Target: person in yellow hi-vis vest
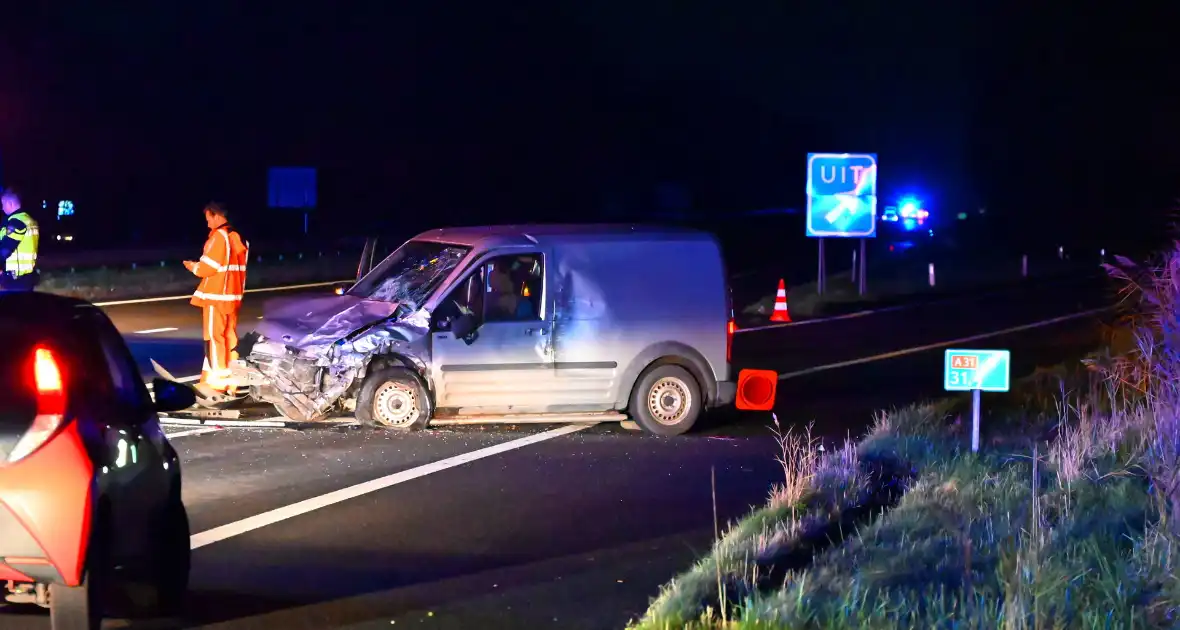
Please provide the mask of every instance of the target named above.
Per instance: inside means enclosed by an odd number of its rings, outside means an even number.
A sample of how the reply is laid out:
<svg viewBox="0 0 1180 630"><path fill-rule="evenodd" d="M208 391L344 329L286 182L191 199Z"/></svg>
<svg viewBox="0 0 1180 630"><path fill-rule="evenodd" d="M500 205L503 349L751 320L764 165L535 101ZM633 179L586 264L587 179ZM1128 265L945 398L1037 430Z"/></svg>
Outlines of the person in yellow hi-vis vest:
<svg viewBox="0 0 1180 630"><path fill-rule="evenodd" d="M39 244L39 224L26 212L22 211L19 197L13 190L9 189L0 193L0 204L3 210L3 216L0 220L0 261L3 261L3 268L0 272L0 291L32 291L38 283L37 259Z"/></svg>

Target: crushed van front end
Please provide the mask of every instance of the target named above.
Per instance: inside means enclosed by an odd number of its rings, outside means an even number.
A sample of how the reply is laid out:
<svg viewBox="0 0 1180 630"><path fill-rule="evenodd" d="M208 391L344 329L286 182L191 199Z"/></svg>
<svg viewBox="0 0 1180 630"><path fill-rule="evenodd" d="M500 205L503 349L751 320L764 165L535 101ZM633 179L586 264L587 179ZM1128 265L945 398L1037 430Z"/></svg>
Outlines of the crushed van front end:
<svg viewBox="0 0 1180 630"><path fill-rule="evenodd" d="M237 384L250 387L251 399L274 405L282 415L292 420L306 422L320 420L336 412L353 412L359 389L375 360L384 363L393 362L412 369L427 378L428 351L427 316L423 313L395 314L361 324L353 330L325 335L321 333L309 335L293 344L266 336L264 325L243 339L242 348L249 351L232 367Z"/></svg>

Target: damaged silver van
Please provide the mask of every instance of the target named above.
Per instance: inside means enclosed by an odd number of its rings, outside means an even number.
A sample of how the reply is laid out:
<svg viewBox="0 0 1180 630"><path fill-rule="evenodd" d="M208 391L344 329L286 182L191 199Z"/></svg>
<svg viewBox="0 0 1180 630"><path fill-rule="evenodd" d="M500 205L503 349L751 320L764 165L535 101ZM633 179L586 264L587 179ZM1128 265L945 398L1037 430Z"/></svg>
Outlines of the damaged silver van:
<svg viewBox="0 0 1180 630"><path fill-rule="evenodd" d="M297 421L315 421L336 413L354 413L362 423L402 429L420 428L431 422L570 422L632 418L648 432L671 435L687 432L707 408L731 404L736 396L728 362L734 327L723 259L717 240L709 233L692 230L626 225L539 225L442 229L425 232L403 244L341 295L271 301L255 331L243 337L233 371L239 383L249 386L251 398L274 404L283 415Z"/></svg>

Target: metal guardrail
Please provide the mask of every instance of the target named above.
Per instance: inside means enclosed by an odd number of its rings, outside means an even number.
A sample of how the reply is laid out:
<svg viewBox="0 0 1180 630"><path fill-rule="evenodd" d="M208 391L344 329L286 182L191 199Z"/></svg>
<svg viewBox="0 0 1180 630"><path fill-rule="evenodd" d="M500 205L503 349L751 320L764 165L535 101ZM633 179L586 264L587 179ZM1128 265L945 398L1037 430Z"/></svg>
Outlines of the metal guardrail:
<svg viewBox="0 0 1180 630"><path fill-rule="evenodd" d="M39 257L38 266L44 271L76 271L105 268L110 269L135 269L149 267L161 267L178 266L185 260L192 260L200 256L198 248L187 248L91 251L83 252L44 252ZM342 242L315 246L302 246L264 245L251 247L251 263L274 261L320 259L327 257L345 257L355 262L363 247L363 243Z"/></svg>

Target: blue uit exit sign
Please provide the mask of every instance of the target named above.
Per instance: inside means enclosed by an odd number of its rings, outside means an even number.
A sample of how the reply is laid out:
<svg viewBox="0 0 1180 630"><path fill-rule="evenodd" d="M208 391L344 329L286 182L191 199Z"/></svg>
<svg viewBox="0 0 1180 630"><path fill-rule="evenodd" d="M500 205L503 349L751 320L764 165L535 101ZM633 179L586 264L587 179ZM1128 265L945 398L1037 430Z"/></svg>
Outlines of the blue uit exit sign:
<svg viewBox="0 0 1180 630"><path fill-rule="evenodd" d="M877 170L877 154L858 154L808 153L806 235L810 237L870 238L876 236Z"/></svg>

